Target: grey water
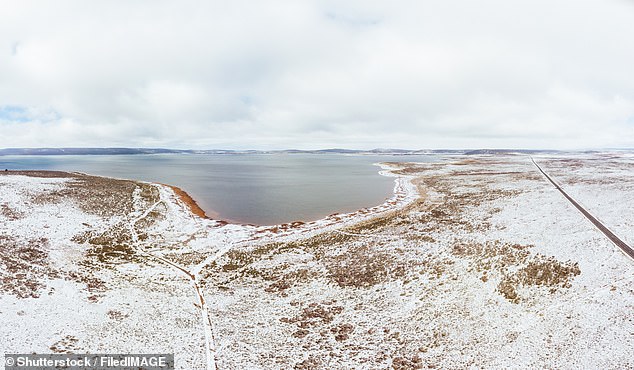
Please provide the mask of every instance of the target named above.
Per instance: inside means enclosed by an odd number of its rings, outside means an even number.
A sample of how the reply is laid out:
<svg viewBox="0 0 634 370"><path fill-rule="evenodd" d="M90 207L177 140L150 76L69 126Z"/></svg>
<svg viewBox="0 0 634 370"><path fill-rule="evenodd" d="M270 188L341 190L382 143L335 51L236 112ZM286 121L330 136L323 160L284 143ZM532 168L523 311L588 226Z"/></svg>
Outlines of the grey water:
<svg viewBox="0 0 634 370"><path fill-rule="evenodd" d="M169 184L179 187L188 193L211 218L258 225L271 225L295 221L313 221L335 213L344 213L380 204L393 194L394 178L379 175L380 167L372 164L385 161L412 161L433 162L438 161L438 157L427 155L413 156L279 153L281 154L210 154L90 155L29 156L0 156L0 169L21 170L54 170L85 173L96 175Z"/></svg>

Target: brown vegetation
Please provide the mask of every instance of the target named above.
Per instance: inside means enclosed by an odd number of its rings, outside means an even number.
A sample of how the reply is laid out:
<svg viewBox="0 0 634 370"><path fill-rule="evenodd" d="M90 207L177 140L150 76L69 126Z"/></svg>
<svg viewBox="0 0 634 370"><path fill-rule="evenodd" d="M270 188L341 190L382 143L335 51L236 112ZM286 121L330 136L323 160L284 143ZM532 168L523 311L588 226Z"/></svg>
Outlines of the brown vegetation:
<svg viewBox="0 0 634 370"><path fill-rule="evenodd" d="M42 193L37 194L32 197L32 203L39 204L58 203L66 199L75 201L83 211L103 217L111 217L115 215L124 215L129 214L132 210L132 193L137 185L132 181L76 174L66 174L70 179L63 188Z"/></svg>
<svg viewBox="0 0 634 370"><path fill-rule="evenodd" d="M65 335L65 336L53 344L48 348L54 353L68 353L66 354L77 353L81 349L79 346L79 340L75 337L71 335Z"/></svg>
<svg viewBox="0 0 634 370"><path fill-rule="evenodd" d="M331 257L325 258L325 264L328 271L328 278L341 287L369 287L379 283L398 278L403 277L409 267L407 262L385 251L376 248L375 243L370 242L357 245L349 249L344 253Z"/></svg>
<svg viewBox="0 0 634 370"><path fill-rule="evenodd" d="M0 235L0 275L0 290L4 293L13 295L19 298L35 298L39 297L46 286L46 280L60 277L60 271L49 266L48 247L48 240L44 238L35 239L31 239L24 242L9 236Z"/></svg>
<svg viewBox="0 0 634 370"><path fill-rule="evenodd" d="M420 369L424 368L422 360L419 355L415 355L408 358L404 357L397 357L392 360L392 368L395 370L413 370Z"/></svg>
<svg viewBox="0 0 634 370"><path fill-rule="evenodd" d="M452 252L455 256L468 258L470 262L470 268L479 274L481 281L486 282L493 276L499 276L497 291L512 303L519 303L522 299L517 290L521 286L547 287L549 292L554 292L559 288L569 288L574 277L580 274L579 264L568 261L562 262L557 260L553 257L547 257L541 254L531 254L529 250L535 246L504 243L497 241L481 243L470 242L457 244L453 246Z"/></svg>
<svg viewBox="0 0 634 370"><path fill-rule="evenodd" d="M20 219L24 217L24 214L10 207L6 203L1 205L0 206L0 215L1 215L10 221L14 221Z"/></svg>

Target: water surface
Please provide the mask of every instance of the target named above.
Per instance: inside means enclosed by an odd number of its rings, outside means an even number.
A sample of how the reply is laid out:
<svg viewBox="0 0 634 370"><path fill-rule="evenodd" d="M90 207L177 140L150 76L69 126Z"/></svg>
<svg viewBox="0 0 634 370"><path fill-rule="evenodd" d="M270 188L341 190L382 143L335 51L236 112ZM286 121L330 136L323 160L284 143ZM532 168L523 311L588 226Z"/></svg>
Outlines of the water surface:
<svg viewBox="0 0 634 370"><path fill-rule="evenodd" d="M319 154L233 154L229 155L175 154L154 154L146 155L9 156L0 156L0 168L15 169L50 170L70 171L121 178L164 183L177 186L188 192L211 217L237 222L261 225L271 225L299 220L308 221L319 219L336 212L343 213L380 204L392 195L394 178L378 175L380 168L372 164L384 161L437 161L435 156L406 156Z"/></svg>

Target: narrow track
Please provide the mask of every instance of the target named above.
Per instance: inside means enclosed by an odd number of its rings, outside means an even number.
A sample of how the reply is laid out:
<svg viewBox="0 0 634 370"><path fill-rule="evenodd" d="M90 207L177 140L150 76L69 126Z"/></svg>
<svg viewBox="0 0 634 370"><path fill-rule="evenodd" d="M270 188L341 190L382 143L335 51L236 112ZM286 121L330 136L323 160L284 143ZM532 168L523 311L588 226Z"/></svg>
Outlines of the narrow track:
<svg viewBox="0 0 634 370"><path fill-rule="evenodd" d="M207 304L201 289L196 279L196 274L189 271L185 268L169 260L143 250L138 244L138 235L135 227L136 223L148 216L150 212L154 210L158 205L165 201L162 198L143 212L140 216L133 219L128 223L128 228L131 234L133 248L140 254L165 264L187 276L192 284L198 298L200 311L205 337L206 366L207 370L218 370L217 364L213 322L211 320ZM157 188L161 194L159 186Z"/></svg>
<svg viewBox="0 0 634 370"><path fill-rule="evenodd" d="M565 198L574 206L598 229L611 241L627 255L634 260L634 249L618 237L601 222L591 214L571 197L540 167L531 156L531 160L540 172L547 178L550 183L554 185L556 189L560 191Z"/></svg>

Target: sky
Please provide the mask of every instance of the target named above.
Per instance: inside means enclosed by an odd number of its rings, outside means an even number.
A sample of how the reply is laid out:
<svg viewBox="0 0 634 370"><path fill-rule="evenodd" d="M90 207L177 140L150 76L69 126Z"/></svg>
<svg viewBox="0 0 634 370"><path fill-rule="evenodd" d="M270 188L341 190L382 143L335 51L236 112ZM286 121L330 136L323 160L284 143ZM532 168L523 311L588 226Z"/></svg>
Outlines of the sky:
<svg viewBox="0 0 634 370"><path fill-rule="evenodd" d="M57 1L0 0L0 147L154 147L188 149L389 148L499 148L570 149L634 147L634 0L401 0L299 1L293 0L169 1L159 0Z"/></svg>

